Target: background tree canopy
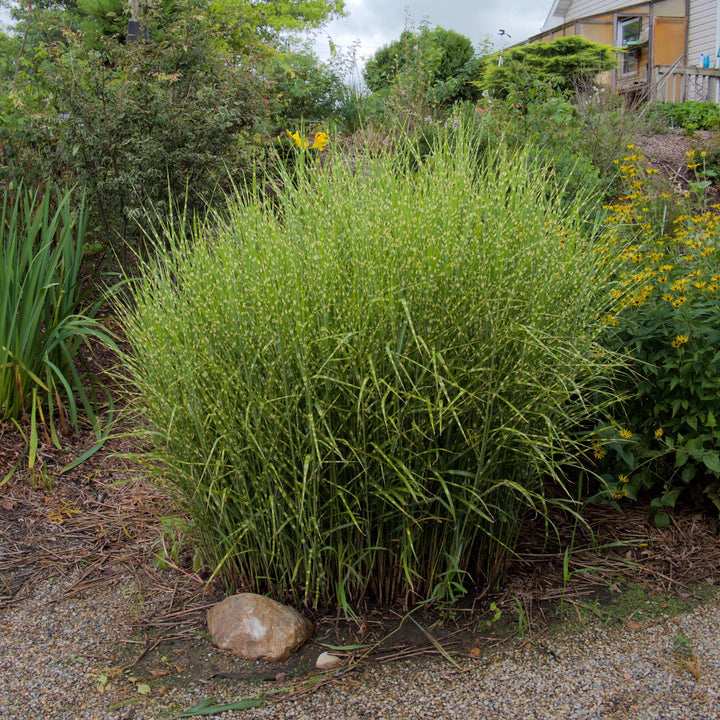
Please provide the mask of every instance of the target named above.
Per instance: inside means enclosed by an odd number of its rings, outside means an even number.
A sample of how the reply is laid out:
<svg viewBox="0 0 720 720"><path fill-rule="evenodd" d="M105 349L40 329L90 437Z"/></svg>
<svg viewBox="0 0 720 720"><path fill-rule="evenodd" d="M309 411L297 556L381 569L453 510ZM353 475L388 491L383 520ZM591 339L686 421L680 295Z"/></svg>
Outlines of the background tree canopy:
<svg viewBox="0 0 720 720"><path fill-rule="evenodd" d="M432 105L448 104L460 100L469 100L477 96L477 90L471 83L475 76L479 61L472 44L468 38L454 31L438 26L434 28L423 27L418 31L404 30L399 39L379 49L367 64L364 73L365 82L371 91L380 92L398 83L408 85L421 84L425 92L425 100Z"/></svg>

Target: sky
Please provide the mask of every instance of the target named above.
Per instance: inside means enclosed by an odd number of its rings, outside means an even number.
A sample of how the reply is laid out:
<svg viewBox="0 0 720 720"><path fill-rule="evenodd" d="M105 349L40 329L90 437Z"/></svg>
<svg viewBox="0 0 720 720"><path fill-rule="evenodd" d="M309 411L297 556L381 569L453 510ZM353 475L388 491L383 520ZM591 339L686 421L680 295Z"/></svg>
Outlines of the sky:
<svg viewBox="0 0 720 720"><path fill-rule="evenodd" d="M316 34L315 50L321 59L326 60L330 57L329 37L339 47L348 52L355 41L359 43L356 55L360 66L381 47L398 38L405 27L409 18L411 25L417 26L421 21L428 21L431 27L439 25L447 29L452 29L468 37L476 48L487 36L497 49L502 41L498 31L503 30L508 34L502 40L506 47L540 32L554 0L345 0L347 16L330 22L325 28Z"/></svg>

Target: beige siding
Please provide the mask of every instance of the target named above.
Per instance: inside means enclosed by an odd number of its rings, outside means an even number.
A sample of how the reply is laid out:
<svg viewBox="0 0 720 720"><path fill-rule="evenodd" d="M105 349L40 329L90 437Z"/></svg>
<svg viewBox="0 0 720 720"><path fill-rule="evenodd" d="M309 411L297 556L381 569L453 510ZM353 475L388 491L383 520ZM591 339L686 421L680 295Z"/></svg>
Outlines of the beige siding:
<svg viewBox="0 0 720 720"><path fill-rule="evenodd" d="M617 10L632 5L638 13L646 13L648 9L647 5L633 5L632 2L622 2L622 0L576 0L570 4L566 17L566 21L591 16L604 12Z"/></svg>
<svg viewBox="0 0 720 720"><path fill-rule="evenodd" d="M616 0L575 0L571 5L566 16L566 20L576 19L594 15L607 11L611 11L625 4Z"/></svg>
<svg viewBox="0 0 720 720"><path fill-rule="evenodd" d="M711 67L717 50L715 46L716 38L716 26L717 0L690 0L690 20L688 32L688 57L685 64L692 66L699 65L701 53L711 54Z"/></svg>
<svg viewBox="0 0 720 720"><path fill-rule="evenodd" d="M663 0L654 4L654 13L656 17L685 17L685 0Z"/></svg>

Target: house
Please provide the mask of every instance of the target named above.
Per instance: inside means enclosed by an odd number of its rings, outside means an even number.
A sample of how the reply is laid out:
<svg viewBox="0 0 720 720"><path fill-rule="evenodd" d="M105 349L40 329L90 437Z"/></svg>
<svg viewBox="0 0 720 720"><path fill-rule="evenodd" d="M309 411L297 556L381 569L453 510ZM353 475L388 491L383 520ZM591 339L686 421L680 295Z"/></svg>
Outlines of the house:
<svg viewBox="0 0 720 720"><path fill-rule="evenodd" d="M671 101L694 100L720 101L720 0L652 0L642 3L631 3L621 0L554 0L542 31L522 44L574 35L621 49L617 68L602 75L598 81L617 92L643 99L650 98Z"/></svg>

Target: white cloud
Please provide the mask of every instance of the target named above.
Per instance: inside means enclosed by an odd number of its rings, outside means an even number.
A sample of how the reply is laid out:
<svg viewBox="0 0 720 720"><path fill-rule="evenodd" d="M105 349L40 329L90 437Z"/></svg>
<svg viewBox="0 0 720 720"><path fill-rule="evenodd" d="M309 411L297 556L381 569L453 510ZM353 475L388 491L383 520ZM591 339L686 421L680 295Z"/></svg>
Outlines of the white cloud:
<svg viewBox="0 0 720 720"><path fill-rule="evenodd" d="M502 29L512 38L504 44L520 41L540 31L552 4L552 0L500 0L492 3L487 0L414 0L411 4L394 0L346 0L347 17L332 21L318 36L315 47L318 54L324 60L330 56L328 34L336 45L344 49L350 48L354 42L359 42L357 56L359 60L368 59L380 47L398 38L408 22L415 26L425 20L432 26L439 25L445 28L455 30L468 37L477 46L487 38L499 47L498 31Z"/></svg>

